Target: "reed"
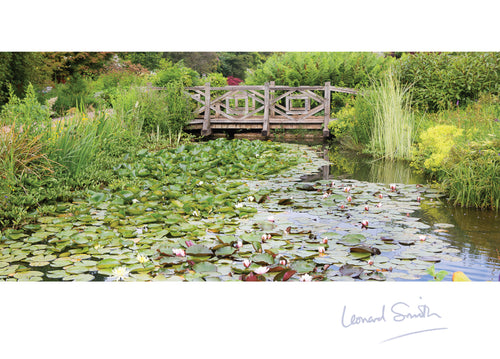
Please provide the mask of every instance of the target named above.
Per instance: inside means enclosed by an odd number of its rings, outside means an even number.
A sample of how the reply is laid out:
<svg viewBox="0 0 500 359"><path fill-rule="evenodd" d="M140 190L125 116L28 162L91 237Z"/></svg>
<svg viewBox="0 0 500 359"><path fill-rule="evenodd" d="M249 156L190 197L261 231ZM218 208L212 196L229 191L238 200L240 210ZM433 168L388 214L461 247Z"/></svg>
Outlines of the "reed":
<svg viewBox="0 0 500 359"><path fill-rule="evenodd" d="M378 82L373 83L371 90L367 92L366 96L372 106L374 115L373 126L369 148L372 153L376 155L391 159L410 159L413 134L413 116L410 106L411 100L408 91L410 87L402 87L397 79L389 72Z"/></svg>

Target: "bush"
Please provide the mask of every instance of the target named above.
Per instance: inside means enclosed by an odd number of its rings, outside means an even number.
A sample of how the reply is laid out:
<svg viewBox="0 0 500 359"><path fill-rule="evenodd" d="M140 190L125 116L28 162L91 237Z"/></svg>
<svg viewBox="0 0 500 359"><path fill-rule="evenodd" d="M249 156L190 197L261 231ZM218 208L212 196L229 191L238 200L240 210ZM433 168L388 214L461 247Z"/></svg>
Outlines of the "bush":
<svg viewBox="0 0 500 359"><path fill-rule="evenodd" d="M198 85L199 79L199 74L195 71L185 66L182 61L172 65L172 62L163 59L160 61L160 65L161 69L157 73L152 79L153 86L164 87L171 83L180 83L184 86L188 87Z"/></svg>
<svg viewBox="0 0 500 359"><path fill-rule="evenodd" d="M58 115L63 116L69 109L86 106L97 106L98 102L91 90L90 81L85 79L76 73L66 84L60 84L55 87L55 92L51 91L51 95L58 97L54 105L54 110Z"/></svg>
<svg viewBox="0 0 500 359"><path fill-rule="evenodd" d="M463 105L469 102L477 100L481 94L487 93L498 95L500 90L500 53L417 53L415 54L406 54L396 63L394 68L403 85L412 85L412 95L415 108L433 112L452 108L458 105Z"/></svg>
<svg viewBox="0 0 500 359"><path fill-rule="evenodd" d="M430 128L422 133L414 151L413 161L412 165L430 174L435 173L442 174L448 161L451 150L457 143L458 137L463 136L463 130L451 125L438 125Z"/></svg>
<svg viewBox="0 0 500 359"><path fill-rule="evenodd" d="M329 128L331 133L343 146L343 147L355 150L361 150L370 143L373 121L373 110L365 97L361 95L357 95L354 99L347 102L347 104L336 113L335 112L334 117L337 118L329 123Z"/></svg>

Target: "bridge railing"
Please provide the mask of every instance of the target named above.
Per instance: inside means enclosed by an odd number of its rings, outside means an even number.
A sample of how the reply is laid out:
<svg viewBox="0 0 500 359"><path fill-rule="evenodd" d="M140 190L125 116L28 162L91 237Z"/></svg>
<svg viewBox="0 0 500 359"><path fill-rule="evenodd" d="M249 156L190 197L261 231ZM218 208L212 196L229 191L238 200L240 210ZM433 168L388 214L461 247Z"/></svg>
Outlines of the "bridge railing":
<svg viewBox="0 0 500 359"><path fill-rule="evenodd" d="M198 116L198 122L202 122L201 135L211 135L213 124L238 124L243 128L254 128L261 125L263 135L268 137L271 123L276 126L282 124L302 126L309 123L314 123L316 127L322 128L324 136L329 136L328 125L330 121L331 96L332 92L356 94L356 90L348 88L334 87L327 81L324 86L297 86L299 87L275 85L273 81L262 86L250 86L244 85L234 86L212 87L208 82L204 86L186 87L185 91L198 105L196 112Z"/></svg>

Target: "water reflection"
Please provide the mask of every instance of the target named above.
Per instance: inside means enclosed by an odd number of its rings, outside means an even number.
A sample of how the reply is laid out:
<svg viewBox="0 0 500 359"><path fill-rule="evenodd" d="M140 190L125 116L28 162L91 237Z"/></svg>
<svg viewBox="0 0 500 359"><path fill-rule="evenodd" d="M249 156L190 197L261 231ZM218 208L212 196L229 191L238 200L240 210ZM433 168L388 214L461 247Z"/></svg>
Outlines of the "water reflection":
<svg viewBox="0 0 500 359"><path fill-rule="evenodd" d="M491 280L497 281L500 269L500 214L497 212L455 207L445 202L440 206L426 206L424 201L420 211L414 215L420 217L422 222L431 225L433 233L446 240L455 248L459 249L463 258L463 262L437 264L436 268L443 269L451 272L459 270L467 274L471 279L480 281ZM370 157L334 148L329 150L325 149L324 158L330 161L331 165L317 174L325 179L347 178L376 183L397 183L414 184L426 182L424 176L413 170L406 161L374 160ZM453 228L439 229L433 227L436 223L445 223L454 224Z"/></svg>

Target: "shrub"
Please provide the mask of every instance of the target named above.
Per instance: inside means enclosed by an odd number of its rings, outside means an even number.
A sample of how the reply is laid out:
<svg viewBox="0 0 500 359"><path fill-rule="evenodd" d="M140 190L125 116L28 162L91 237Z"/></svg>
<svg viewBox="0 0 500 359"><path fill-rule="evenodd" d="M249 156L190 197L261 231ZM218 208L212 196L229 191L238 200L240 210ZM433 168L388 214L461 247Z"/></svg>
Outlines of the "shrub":
<svg viewBox="0 0 500 359"><path fill-rule="evenodd" d="M420 135L420 139L414 151L414 155L413 166L428 172L442 173L445 167L450 154L450 152L457 142L457 138L463 134L463 130L451 125L437 125L426 130Z"/></svg>
<svg viewBox="0 0 500 359"><path fill-rule="evenodd" d="M96 106L98 102L96 98L93 95L90 85L90 80L85 79L76 73L66 84L60 84L55 87L55 93L51 94L57 98L53 108L56 113L61 116L63 115L72 108L76 108L86 106Z"/></svg>
<svg viewBox="0 0 500 359"><path fill-rule="evenodd" d="M164 87L173 82L180 83L184 86L193 86L198 84L199 74L195 71L185 66L182 61L172 65L172 62L162 59L160 62L160 69L157 73L152 79L153 85L160 87Z"/></svg>
<svg viewBox="0 0 500 359"><path fill-rule="evenodd" d="M461 105L478 99L481 94L488 93L498 95L500 90L500 53L416 53L414 54L406 54L395 64L394 68L403 85L412 85L413 101L415 108L422 110L435 111L449 109L457 105Z"/></svg>

